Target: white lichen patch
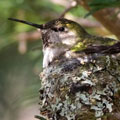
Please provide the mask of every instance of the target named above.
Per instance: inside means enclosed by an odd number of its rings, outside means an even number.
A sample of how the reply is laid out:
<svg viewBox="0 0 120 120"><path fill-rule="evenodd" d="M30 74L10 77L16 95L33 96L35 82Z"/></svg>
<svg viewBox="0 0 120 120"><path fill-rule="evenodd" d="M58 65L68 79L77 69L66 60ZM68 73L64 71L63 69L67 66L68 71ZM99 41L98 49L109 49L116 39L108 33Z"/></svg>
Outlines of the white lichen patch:
<svg viewBox="0 0 120 120"><path fill-rule="evenodd" d="M86 79L86 80L81 82L81 84L88 84L92 86L94 86L96 84L94 83L90 80Z"/></svg>
<svg viewBox="0 0 120 120"><path fill-rule="evenodd" d="M92 98L97 100L101 100L101 98L99 94L95 94Z"/></svg>
<svg viewBox="0 0 120 120"><path fill-rule="evenodd" d="M82 103L87 104L85 105L90 105L89 97L84 94L80 94L79 97ZM78 96L78 95L77 94L77 96Z"/></svg>
<svg viewBox="0 0 120 120"><path fill-rule="evenodd" d="M102 100L104 101L102 101L104 105L105 103L106 107L109 111L110 112L112 112L112 107L113 103L110 103L108 100L104 99Z"/></svg>

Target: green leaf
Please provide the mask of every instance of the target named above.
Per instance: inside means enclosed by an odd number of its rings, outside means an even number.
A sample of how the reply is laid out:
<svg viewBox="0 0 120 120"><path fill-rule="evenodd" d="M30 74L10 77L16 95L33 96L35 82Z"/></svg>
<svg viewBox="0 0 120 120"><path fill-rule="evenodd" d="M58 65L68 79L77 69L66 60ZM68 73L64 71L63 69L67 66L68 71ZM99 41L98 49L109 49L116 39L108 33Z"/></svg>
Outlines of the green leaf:
<svg viewBox="0 0 120 120"><path fill-rule="evenodd" d="M90 6L91 9L90 12L85 15L85 17L89 17L88 16L93 14L97 11L105 8L116 7L120 7L120 0L93 0L87 4Z"/></svg>

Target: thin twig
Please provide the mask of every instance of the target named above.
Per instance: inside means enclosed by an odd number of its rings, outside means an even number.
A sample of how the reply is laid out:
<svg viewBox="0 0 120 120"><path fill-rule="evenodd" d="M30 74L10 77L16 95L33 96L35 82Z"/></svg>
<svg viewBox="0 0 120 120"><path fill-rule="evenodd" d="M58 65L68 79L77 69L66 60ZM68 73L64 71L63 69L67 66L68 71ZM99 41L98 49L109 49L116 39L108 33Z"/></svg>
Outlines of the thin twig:
<svg viewBox="0 0 120 120"><path fill-rule="evenodd" d="M59 18L63 18L67 12L68 12L72 9L76 7L78 5L76 1L72 1L69 7L65 9L65 11L61 14Z"/></svg>

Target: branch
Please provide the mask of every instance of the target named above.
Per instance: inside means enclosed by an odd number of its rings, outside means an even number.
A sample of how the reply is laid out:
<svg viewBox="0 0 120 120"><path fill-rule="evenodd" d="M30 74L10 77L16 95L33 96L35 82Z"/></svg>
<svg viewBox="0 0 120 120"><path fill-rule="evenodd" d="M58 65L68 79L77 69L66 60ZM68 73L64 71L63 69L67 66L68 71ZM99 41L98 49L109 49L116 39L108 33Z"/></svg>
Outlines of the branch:
<svg viewBox="0 0 120 120"><path fill-rule="evenodd" d="M100 29L104 27L99 23L100 22L89 20L90 19L78 18L75 17L75 21L79 23L81 24L79 25L83 25L81 26L90 28L94 27L98 28L97 27Z"/></svg>
<svg viewBox="0 0 120 120"><path fill-rule="evenodd" d="M119 40L120 38L120 23L119 25L120 21L119 16L113 16L116 15L118 13L119 9L117 8L105 8L107 9L103 9L99 11L98 11L92 15L102 24L103 24L103 26L109 30L112 34L116 35ZM89 11L90 11L90 7L89 7L87 2L85 1L87 0L78 0L76 1L86 9Z"/></svg>
<svg viewBox="0 0 120 120"><path fill-rule="evenodd" d="M69 13L69 11L77 6L77 2L76 1L72 1L74 2L71 2L70 6L67 8L65 10L60 16L59 18L63 18L68 11Z"/></svg>
<svg viewBox="0 0 120 120"><path fill-rule="evenodd" d="M21 54L25 54L27 50L27 43L28 41L37 40L41 38L41 34L39 30L39 32L37 31L38 32L34 31L36 32L27 32L21 33L16 36L16 38L19 42L18 46L18 50Z"/></svg>

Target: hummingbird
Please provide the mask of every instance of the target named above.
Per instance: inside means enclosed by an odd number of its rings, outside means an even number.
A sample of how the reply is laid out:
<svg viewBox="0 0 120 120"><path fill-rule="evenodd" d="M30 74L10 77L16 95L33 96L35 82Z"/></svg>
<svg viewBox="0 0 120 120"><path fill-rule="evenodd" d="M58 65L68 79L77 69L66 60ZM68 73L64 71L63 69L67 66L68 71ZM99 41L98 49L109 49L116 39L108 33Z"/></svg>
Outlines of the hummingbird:
<svg viewBox="0 0 120 120"><path fill-rule="evenodd" d="M57 58L58 57L64 54L67 58L71 58L69 57L74 56L75 53L80 54L83 52L87 54L96 53L98 53L107 49L108 47L113 45L117 43L117 40L109 38L98 36L92 35L87 32L81 25L76 22L64 18L60 18L52 20L49 22L45 24L38 24L14 18L8 18L9 20L23 23L37 28L41 30L42 35L43 51L43 68L45 68L49 66L51 62Z"/></svg>

